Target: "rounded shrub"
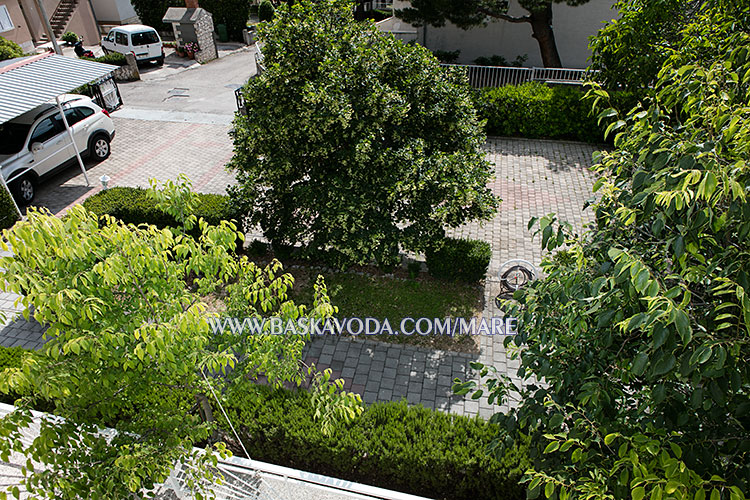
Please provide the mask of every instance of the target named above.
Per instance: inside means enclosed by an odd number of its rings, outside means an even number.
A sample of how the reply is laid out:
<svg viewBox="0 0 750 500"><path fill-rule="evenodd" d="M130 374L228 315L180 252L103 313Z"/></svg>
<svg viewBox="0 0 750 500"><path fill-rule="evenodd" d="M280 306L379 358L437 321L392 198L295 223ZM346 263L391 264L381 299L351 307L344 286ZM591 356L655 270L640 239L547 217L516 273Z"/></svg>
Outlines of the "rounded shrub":
<svg viewBox="0 0 750 500"><path fill-rule="evenodd" d="M6 229L11 227L20 219L11 196L5 188L0 187L0 229Z"/></svg>
<svg viewBox="0 0 750 500"><path fill-rule="evenodd" d="M0 61L24 56L24 53L20 46L16 43L6 39L0 36Z"/></svg>
<svg viewBox="0 0 750 500"><path fill-rule="evenodd" d="M62 35L61 40L64 42L71 45L75 44L79 39L79 36L75 33L71 31L67 31Z"/></svg>
<svg viewBox="0 0 750 500"><path fill-rule="evenodd" d="M430 249L426 253L426 264L431 275L437 278L448 280L463 280L471 282L479 281L484 278L490 263L492 253L490 245L486 242L477 240L446 238L440 246Z"/></svg>

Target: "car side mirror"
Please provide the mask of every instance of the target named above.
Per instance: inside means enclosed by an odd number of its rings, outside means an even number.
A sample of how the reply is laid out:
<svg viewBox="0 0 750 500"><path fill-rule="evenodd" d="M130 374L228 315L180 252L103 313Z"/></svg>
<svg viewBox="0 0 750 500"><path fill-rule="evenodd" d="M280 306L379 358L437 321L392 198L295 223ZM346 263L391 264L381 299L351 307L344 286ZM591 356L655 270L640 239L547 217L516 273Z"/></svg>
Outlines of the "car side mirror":
<svg viewBox="0 0 750 500"><path fill-rule="evenodd" d="M31 151L35 154L41 152L43 148L43 144L39 142L33 142L30 147Z"/></svg>

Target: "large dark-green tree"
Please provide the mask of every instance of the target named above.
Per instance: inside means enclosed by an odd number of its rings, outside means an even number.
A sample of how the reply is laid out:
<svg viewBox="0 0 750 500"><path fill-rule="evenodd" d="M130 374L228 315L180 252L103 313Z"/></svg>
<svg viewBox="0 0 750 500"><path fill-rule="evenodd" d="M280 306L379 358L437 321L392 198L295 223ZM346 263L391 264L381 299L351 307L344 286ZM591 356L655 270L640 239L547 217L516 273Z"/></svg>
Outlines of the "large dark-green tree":
<svg viewBox="0 0 750 500"><path fill-rule="evenodd" d="M705 0L619 0L614 7L619 11L619 17L608 22L591 41L590 46L592 51L591 68L597 71L596 79L609 89L626 89L641 93L657 81L659 71L674 50L679 50L682 39L682 31L692 20Z"/></svg>
<svg viewBox="0 0 750 500"><path fill-rule="evenodd" d="M528 23L532 29L532 35L538 42L544 67L561 67L562 63L556 44L553 28L553 3L564 3L571 6L576 6L588 3L591 0L519 0L519 5L529 13L523 16L513 16L508 14L509 0L411 0L411 7L399 11L398 16L408 22L419 24L427 24L440 27L450 22L463 29L486 25L491 20L501 20L513 23Z"/></svg>
<svg viewBox="0 0 750 500"><path fill-rule="evenodd" d="M534 466L528 477L532 499L543 491L547 498L605 498L742 499L750 490L750 141L750 9L735 2L718 0L702 7L697 18L683 30L679 47L663 65L651 99L610 125L617 149L599 155L595 224L580 238L546 216L539 221L543 246L555 252L543 264L545 277L517 293L508 313L518 317L520 334L505 341L519 346L520 376L528 379L529 385L519 390L505 383L489 385L493 398L520 391L520 407L492 418L504 431L493 444L498 451L518 433L531 436ZM608 94L597 87L591 94L606 101ZM471 390L471 382L456 389ZM618 114L610 109L602 117Z"/></svg>
<svg viewBox="0 0 750 500"><path fill-rule="evenodd" d="M378 31L370 22L354 22L352 2L337 0L329 2L300 1L291 7L281 4L273 21L259 30L267 70L249 81L244 90L248 114L236 117L234 135L235 155L230 165L237 173L239 185L232 191L239 203L245 203L252 219L275 245L301 244L307 253L331 257L337 265L372 262L387 266L396 263L400 247L420 251L441 240L445 228L493 215L498 202L486 186L492 174L481 147L485 137L472 103L472 91L461 72L446 71L425 47L405 44Z"/></svg>

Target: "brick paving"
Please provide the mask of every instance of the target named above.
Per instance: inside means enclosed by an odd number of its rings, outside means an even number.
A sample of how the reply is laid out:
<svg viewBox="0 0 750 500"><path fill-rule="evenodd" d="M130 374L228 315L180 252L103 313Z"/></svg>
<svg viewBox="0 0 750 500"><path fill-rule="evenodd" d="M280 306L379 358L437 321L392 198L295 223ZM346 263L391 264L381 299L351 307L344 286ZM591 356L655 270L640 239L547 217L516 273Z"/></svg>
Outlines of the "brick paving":
<svg viewBox="0 0 750 500"><path fill-rule="evenodd" d="M537 239L533 241L526 225L530 218L553 212L579 229L592 218L592 212L580 210L590 196L594 176L588 171L595 146L577 143L497 138L490 138L486 145L488 159L495 166L496 178L491 185L492 191L504 200L495 219L484 224L472 223L452 231L451 235L485 240L491 244L493 253L485 289L484 317L500 316L494 305L494 297L499 291L498 269L506 260L520 258L539 264L543 256ZM395 345L360 339L330 337L316 339L306 347L304 362L323 368L331 368L335 375L345 378L347 389L360 393L366 403L405 399L410 403L460 414L487 417L497 410L507 410L513 401L501 407L490 407L485 397L477 401L453 395L450 389L454 377L465 380L475 377L468 363L477 360L494 366L520 384L517 376L518 362L509 359L501 337L481 336L480 355L430 350L411 346ZM191 177L195 190L222 194L233 179L223 168L231 156L232 148L227 125L164 122L115 118L117 133L110 158L102 163L88 166L92 187L86 188L81 172L72 167L40 188L36 202L58 214L101 189L98 180L105 173L111 178L110 185L147 186L149 178L175 179L180 172ZM16 319L7 321L0 328L0 344L39 347L41 340L41 326ZM16 297L0 293L0 309L14 313L18 310L9 305Z"/></svg>

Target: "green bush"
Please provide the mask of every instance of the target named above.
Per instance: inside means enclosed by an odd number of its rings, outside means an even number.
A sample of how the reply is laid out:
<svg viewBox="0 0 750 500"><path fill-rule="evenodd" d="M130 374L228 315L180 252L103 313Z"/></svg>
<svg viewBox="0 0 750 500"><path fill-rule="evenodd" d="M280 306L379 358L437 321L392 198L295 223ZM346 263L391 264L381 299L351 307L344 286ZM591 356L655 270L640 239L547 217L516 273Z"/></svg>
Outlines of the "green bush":
<svg viewBox="0 0 750 500"><path fill-rule="evenodd" d="M9 348L0 346L0 375L7 368L16 368L20 367L22 361L27 352L25 349L18 347L13 347ZM8 404L13 404L19 397L19 395L15 393L0 393L0 402Z"/></svg>
<svg viewBox="0 0 750 500"><path fill-rule="evenodd" d="M569 139L587 142L599 143L603 141L603 130L598 126L596 116L591 115L590 104L581 99L584 94L580 89L557 86L553 87L537 82L531 82L516 86L511 85L483 90L479 93L476 105L480 115L487 120L486 130L489 135L516 136L531 138Z"/></svg>
<svg viewBox="0 0 750 500"><path fill-rule="evenodd" d="M125 55L120 53L114 52L98 57L94 58L87 58L89 57L81 58L88 60L101 63L119 66L123 66L127 65L127 61Z"/></svg>
<svg viewBox="0 0 750 500"><path fill-rule="evenodd" d="M448 414L420 407L408 407L405 402L372 404L354 423L337 426L329 437L322 434L319 422L315 420L309 392L278 390L249 384L226 396L225 409L252 457L256 459L344 479L435 498L516 499L525 498L525 489L517 483L529 465L525 443L515 447L499 461L485 454L485 446L497 430L495 426L480 419ZM218 417L223 430L229 432L227 422ZM221 415L217 408L213 415Z"/></svg>
<svg viewBox="0 0 750 500"><path fill-rule="evenodd" d="M75 44L79 39L79 36L75 33L71 31L67 31L62 35L61 40L64 42L71 45Z"/></svg>
<svg viewBox="0 0 750 500"><path fill-rule="evenodd" d="M460 279L471 282L479 281L485 277L491 258L491 247L487 242L476 240L446 238L443 242L442 246L428 250L426 254L426 264L431 275L437 278L452 280Z"/></svg>
<svg viewBox="0 0 750 500"><path fill-rule="evenodd" d="M139 224L145 223L154 225L160 228L167 227L174 227L178 225L174 218L156 207L156 202L148 196L145 189L126 187L114 187L98 193L85 200L83 204L85 208L99 215L110 215L121 220L126 223ZM199 218L204 218L208 224L216 225L223 220L234 220L241 226L242 215L227 195L197 193L198 202L195 208L195 215Z"/></svg>
<svg viewBox="0 0 750 500"><path fill-rule="evenodd" d="M12 227L19 219L18 213L11 197L7 190L0 185L0 230Z"/></svg>
<svg viewBox="0 0 750 500"><path fill-rule="evenodd" d="M14 42L6 39L0 36L0 61L24 56L24 53L20 46Z"/></svg>
<svg viewBox="0 0 750 500"><path fill-rule="evenodd" d="M258 6L258 16L259 20L264 22L271 21L275 14L275 10L273 4L269 0L265 0Z"/></svg>

